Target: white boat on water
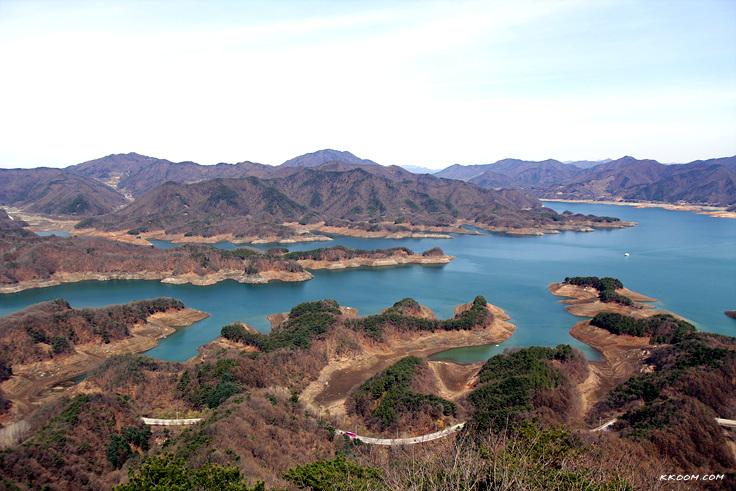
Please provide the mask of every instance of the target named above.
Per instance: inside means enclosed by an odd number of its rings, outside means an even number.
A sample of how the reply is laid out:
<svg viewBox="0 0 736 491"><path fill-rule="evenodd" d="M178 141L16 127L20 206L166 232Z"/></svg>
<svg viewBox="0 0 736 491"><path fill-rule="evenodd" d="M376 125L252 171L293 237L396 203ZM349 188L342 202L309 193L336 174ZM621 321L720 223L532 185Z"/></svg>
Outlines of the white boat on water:
<svg viewBox="0 0 736 491"><path fill-rule="evenodd" d="M630 255L627 251L624 255L626 257L628 257Z"/></svg>

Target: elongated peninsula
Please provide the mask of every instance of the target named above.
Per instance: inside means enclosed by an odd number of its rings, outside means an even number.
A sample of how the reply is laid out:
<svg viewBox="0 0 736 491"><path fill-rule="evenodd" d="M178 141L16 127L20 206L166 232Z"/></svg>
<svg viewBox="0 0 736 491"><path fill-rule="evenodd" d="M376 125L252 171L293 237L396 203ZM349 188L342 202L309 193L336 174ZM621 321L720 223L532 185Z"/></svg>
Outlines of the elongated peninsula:
<svg viewBox="0 0 736 491"><path fill-rule="evenodd" d="M0 293L12 293L34 288L39 288L90 280L159 280L166 283L177 284L211 285L228 279L243 283L266 283L270 281L301 282L314 277L307 269L339 269L363 266L391 266L405 264L447 264L454 257L445 255L438 247L417 255L406 247L372 250L356 250L341 246L291 253L285 248L271 248L265 251L247 247L230 250L222 250L211 246L188 244L173 248L163 249L89 237L39 237L20 228L0 236L0 249L5 259L0 266Z"/></svg>

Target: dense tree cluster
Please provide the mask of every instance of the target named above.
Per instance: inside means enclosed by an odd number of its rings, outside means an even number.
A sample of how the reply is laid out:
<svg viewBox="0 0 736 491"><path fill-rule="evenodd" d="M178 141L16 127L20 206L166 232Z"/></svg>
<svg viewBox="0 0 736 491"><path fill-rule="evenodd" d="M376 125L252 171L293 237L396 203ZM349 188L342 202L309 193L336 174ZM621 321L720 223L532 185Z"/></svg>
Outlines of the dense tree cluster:
<svg viewBox="0 0 736 491"><path fill-rule="evenodd" d="M222 328L221 335L228 339L257 347L261 352L270 352L281 348L298 349L309 349L312 339L326 333L329 326L335 323L340 312L336 300L323 300L312 302L303 303L292 308L287 322L277 330L265 335L256 333L246 332L243 326L239 324L232 324Z"/></svg>
<svg viewBox="0 0 736 491"><path fill-rule="evenodd" d="M107 446L106 452L108 461L116 468L121 468L128 458L134 456L136 452L132 449L137 448L142 452L148 451L149 447L149 439L151 435L151 430L149 426L144 425L142 430L136 427L122 427L121 434L113 433L110 437L110 441Z"/></svg>
<svg viewBox="0 0 736 491"><path fill-rule="evenodd" d="M128 481L114 488L115 491L145 491L176 490L221 491L266 491L262 481L249 488L243 481L244 477L238 468L232 465L222 466L210 462L197 469L193 469L182 459L177 459L171 454L149 456L136 473L129 467Z"/></svg>
<svg viewBox="0 0 736 491"><path fill-rule="evenodd" d="M476 296L470 309L464 311L450 319L444 320L430 319L417 317L419 304L415 300L408 298L399 301L390 308L379 314L360 318L351 322L352 328L364 332L370 337L376 340L382 340L384 331L388 328L401 332L449 330L447 331L462 330L471 330L485 325L493 321L493 314L486 308L487 302L483 296Z"/></svg>
<svg viewBox="0 0 736 491"><path fill-rule="evenodd" d="M560 345L555 348L530 347L492 357L484 365L479 374L477 388L470 394L469 398L476 411L469 425L473 433L484 434L490 431L501 431L513 426L520 420L528 419L531 414L550 417L562 424L575 407L575 395L572 389L572 381L581 382L587 374L587 361L581 352L572 348L568 345ZM584 369L580 369L580 365L585 365Z"/></svg>
<svg viewBox="0 0 736 491"><path fill-rule="evenodd" d="M284 479L293 483L300 489L347 491L363 489L384 489L381 485L383 474L379 469L368 466L362 466L348 459L342 454L332 459L313 462L302 466L297 466L283 473Z"/></svg>
<svg viewBox="0 0 736 491"><path fill-rule="evenodd" d="M222 328L221 335L226 338L253 346L264 352L274 351L280 348L305 349L309 347L312 339L324 335L329 327L336 322L340 313L336 302L332 299L301 304L293 308L289 317L289 321L272 332L266 335L247 332L241 324L232 324ZM487 302L481 295L474 300L471 308L447 320L430 319L418 317L420 306L415 300L408 298L401 300L382 313L353 320L343 319L343 324L354 331L363 333L376 340L382 340L385 329L389 328L402 332L448 330L468 330L485 325L493 319L492 313L486 309Z"/></svg>
<svg viewBox="0 0 736 491"><path fill-rule="evenodd" d="M601 301L605 303L609 302L613 302L625 305L634 305L633 301L629 298L616 292L616 289L623 289L623 284L619 279L608 277L600 278L593 276L589 277L566 277L564 282L571 285L592 287L598 290L598 296Z"/></svg>
<svg viewBox="0 0 736 491"><path fill-rule="evenodd" d="M476 296L471 307L467 310L460 313L454 317L443 322L442 329L447 330L469 330L483 325L493 320L493 315L487 309L487 300L482 296Z"/></svg>
<svg viewBox="0 0 736 491"><path fill-rule="evenodd" d="M410 389L410 385L417 375L417 370L426 370L426 364L418 357L410 356L403 359L369 379L360 386L352 397L356 413L366 420L370 426L376 426L380 431L390 427L401 418L410 418L417 413L424 413L433 420L455 414L457 410L456 404L432 394L420 393Z"/></svg>
<svg viewBox="0 0 736 491"><path fill-rule="evenodd" d="M422 256L428 257L437 256L443 256L444 252L440 247L436 246L429 249L427 250L422 253Z"/></svg>
<svg viewBox="0 0 736 491"><path fill-rule="evenodd" d="M243 384L235 378L233 370L238 365L235 359L223 359L217 361L214 365L207 363L201 363L192 369L188 368L184 370L177 382L176 388L191 405L196 408L216 408L225 400L231 396L239 393Z"/></svg>
<svg viewBox="0 0 736 491"><path fill-rule="evenodd" d="M623 288L623 283L619 280L615 278L609 277L600 278L595 276L590 276L586 277L565 277L565 283L578 286L590 286L600 291L610 289L614 289L612 290Z"/></svg>
<svg viewBox="0 0 736 491"><path fill-rule="evenodd" d="M666 343L676 343L691 336L696 332L696 328L686 321L676 318L669 314L660 314L644 319L638 319L617 313L601 312L590 321L592 325L605 329L614 334L624 334L641 337L651 337L651 344Z"/></svg>

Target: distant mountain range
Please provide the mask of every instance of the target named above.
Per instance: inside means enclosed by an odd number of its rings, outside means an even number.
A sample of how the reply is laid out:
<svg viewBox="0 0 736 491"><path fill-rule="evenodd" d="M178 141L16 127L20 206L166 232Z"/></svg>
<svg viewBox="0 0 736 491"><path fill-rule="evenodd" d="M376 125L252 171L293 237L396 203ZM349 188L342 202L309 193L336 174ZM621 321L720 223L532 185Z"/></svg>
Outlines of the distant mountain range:
<svg viewBox="0 0 736 491"><path fill-rule="evenodd" d="M525 188L530 188L563 182L577 175L582 170L570 164L564 164L555 160L547 160L540 162L532 162L513 159L504 159L493 164L485 165L466 166L454 165L436 173L436 176L473 182L477 180L482 181L509 178L504 187Z"/></svg>
<svg viewBox="0 0 736 491"><path fill-rule="evenodd" d="M348 152L327 149L290 159L277 167L247 161L234 164L201 165L193 162L173 162L132 153L112 155L60 169L45 168L27 169L0 169L0 206L8 206L43 215L86 217L109 214L167 183L191 184L220 179L256 178L264 181L264 185L279 189L278 180L285 179L283 186L298 178L286 179L306 168L327 172L349 172L357 169L416 191L418 184L428 185L425 173L417 173L398 166L383 166ZM556 160L530 161L507 159L484 165L453 165L435 173L434 177L466 182L462 192L474 194L474 186L490 190L516 189L543 199L655 201L669 203L685 202L694 204L724 206L736 206L736 157L697 161L687 164L661 164L655 161L624 157L617 160L562 162ZM331 217L344 217L346 209L328 211ZM367 210L370 204L366 201L355 205ZM417 172L429 170L406 166ZM291 196L297 203L306 204Z"/></svg>
<svg viewBox="0 0 736 491"><path fill-rule="evenodd" d="M736 204L736 157L713 159L685 164L664 165L652 160L638 160L631 157L626 157L584 170L568 181L553 184L534 193L542 198L585 199L618 199L630 201L650 201L670 203L687 203L708 205L729 206Z"/></svg>
<svg viewBox="0 0 736 491"><path fill-rule="evenodd" d="M587 160L575 161L565 161L564 164L570 164L580 168L589 168L598 165L610 162L614 159L602 159L604 160L591 161Z"/></svg>
<svg viewBox="0 0 736 491"><path fill-rule="evenodd" d="M437 170L415 165L401 165L402 168L412 173L417 174L433 174L437 172Z"/></svg>
<svg viewBox="0 0 736 491"><path fill-rule="evenodd" d="M730 207L736 204L736 157L720 158L694 162L687 164L662 164L652 160L639 160L629 156L584 168L550 159L541 162L506 159L493 164L469 166L454 165L434 174L439 177L463 180L488 189L510 188L527 190L541 199L650 201L668 203L684 203Z"/></svg>

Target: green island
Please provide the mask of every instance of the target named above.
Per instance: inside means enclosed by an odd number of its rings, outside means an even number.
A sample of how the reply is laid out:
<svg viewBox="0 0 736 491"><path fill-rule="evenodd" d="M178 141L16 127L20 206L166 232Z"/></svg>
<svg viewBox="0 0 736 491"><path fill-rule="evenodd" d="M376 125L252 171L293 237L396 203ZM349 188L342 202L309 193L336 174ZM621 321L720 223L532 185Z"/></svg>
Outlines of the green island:
<svg viewBox="0 0 736 491"><path fill-rule="evenodd" d="M595 288L598 292L598 297L601 302L613 302L628 306L633 305L633 301L628 297L617 293L616 290L624 287L622 282L618 279L609 277L599 278L594 275L589 277L566 277L564 283L577 286L590 287Z"/></svg>

